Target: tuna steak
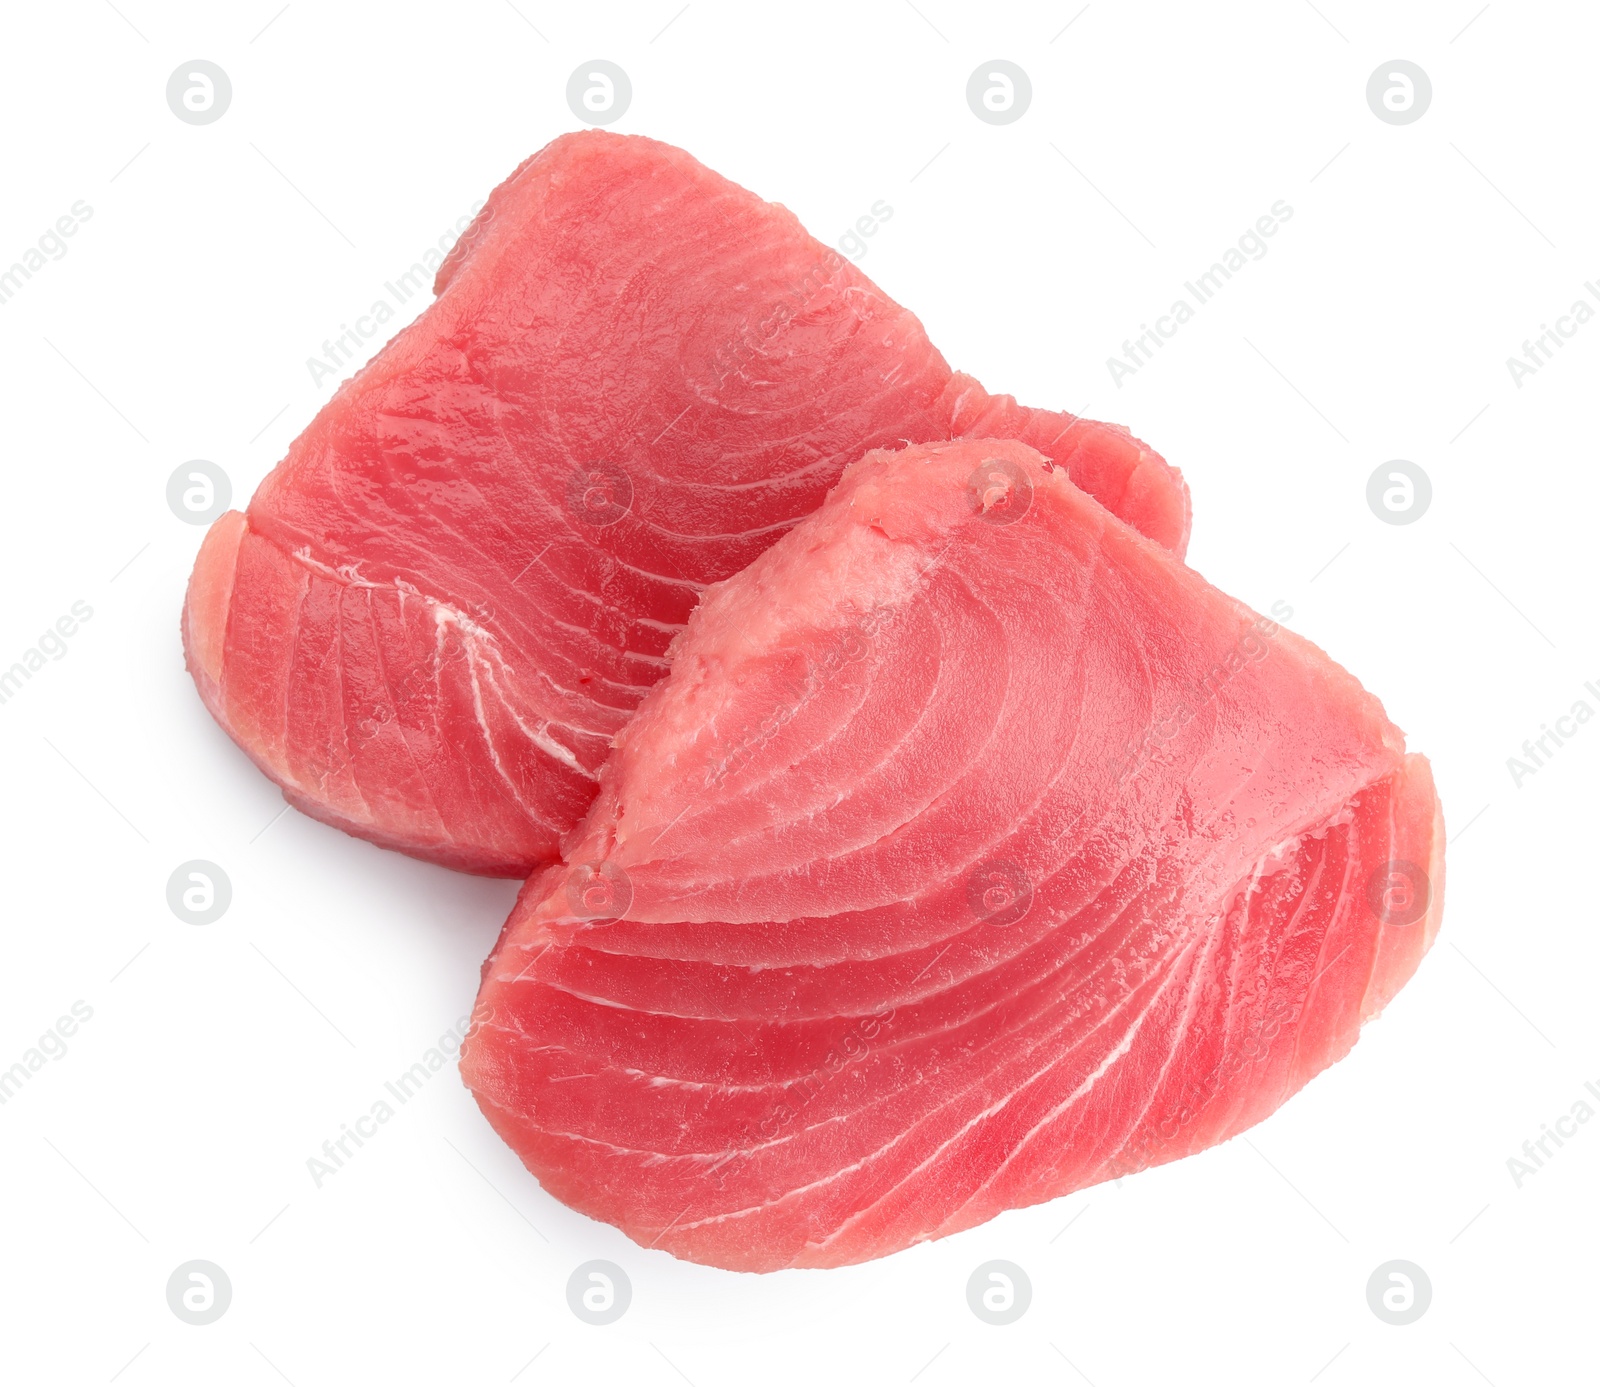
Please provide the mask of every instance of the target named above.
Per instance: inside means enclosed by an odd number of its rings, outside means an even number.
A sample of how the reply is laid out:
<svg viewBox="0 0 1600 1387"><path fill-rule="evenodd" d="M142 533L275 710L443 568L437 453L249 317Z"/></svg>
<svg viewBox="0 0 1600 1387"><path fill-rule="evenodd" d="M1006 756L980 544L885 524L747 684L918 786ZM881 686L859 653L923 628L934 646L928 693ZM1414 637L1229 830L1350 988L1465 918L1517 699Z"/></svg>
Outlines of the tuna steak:
<svg viewBox="0 0 1600 1387"><path fill-rule="evenodd" d="M1437 930L1443 889L1443 825L1428 766L1355 679L1308 642L1245 609L1091 499L1026 445L964 441L870 454L848 471L823 508L704 600L675 650L673 668L622 734L566 860L529 881L489 963L461 1068L487 1117L551 1194L646 1244L698 1262L747 1271L855 1263L1216 1144L1260 1121L1343 1054L1413 972Z"/></svg>
<svg viewBox="0 0 1600 1387"><path fill-rule="evenodd" d="M301 810L373 842L469 871L521 876L548 860L591 802L611 740L667 666L667 648L707 584L732 576L820 503L847 463L871 447L978 434L1021 439L1053 458L1089 495L1178 554L1188 535L1188 496L1179 475L1123 429L1020 406L950 369L914 317L803 230L792 214L719 177L679 150L644 138L591 132L560 137L502 183L438 273L435 303L331 398L241 513L217 520L197 559L182 625L190 671L211 714Z"/></svg>

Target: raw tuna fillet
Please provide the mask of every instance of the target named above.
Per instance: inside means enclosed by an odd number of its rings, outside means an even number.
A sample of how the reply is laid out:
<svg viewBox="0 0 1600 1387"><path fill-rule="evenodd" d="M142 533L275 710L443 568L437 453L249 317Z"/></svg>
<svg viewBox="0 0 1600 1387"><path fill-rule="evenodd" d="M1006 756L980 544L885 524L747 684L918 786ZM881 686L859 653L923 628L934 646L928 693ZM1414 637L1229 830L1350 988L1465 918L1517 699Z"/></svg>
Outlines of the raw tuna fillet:
<svg viewBox="0 0 1600 1387"><path fill-rule="evenodd" d="M1355 679L1306 641L1242 607L1090 499L1026 445L965 441L867 454L819 511L702 602L675 649L673 668L624 732L566 860L529 881L489 963L461 1068L489 1120L551 1194L649 1246L724 1268L756 1270L855 1263L1216 1144L1262 1119L1342 1054L1415 969L1438 928L1443 872L1442 821L1428 766Z"/></svg>
<svg viewBox="0 0 1600 1387"><path fill-rule="evenodd" d="M1022 406L951 370L916 320L843 259L808 236L793 215L712 173L680 150L647 139L594 132L560 137L501 184L438 274L435 303L335 395L256 493L247 512L218 519L198 555L183 623L189 667L211 714L301 810L377 843L470 871L520 876L556 856L558 840L590 805L611 739L667 666L666 649L707 584L731 576L820 503L845 466L870 447L980 433L1022 439L1051 457L1103 504L1180 554L1188 532L1188 499L1179 475L1123 429Z"/></svg>

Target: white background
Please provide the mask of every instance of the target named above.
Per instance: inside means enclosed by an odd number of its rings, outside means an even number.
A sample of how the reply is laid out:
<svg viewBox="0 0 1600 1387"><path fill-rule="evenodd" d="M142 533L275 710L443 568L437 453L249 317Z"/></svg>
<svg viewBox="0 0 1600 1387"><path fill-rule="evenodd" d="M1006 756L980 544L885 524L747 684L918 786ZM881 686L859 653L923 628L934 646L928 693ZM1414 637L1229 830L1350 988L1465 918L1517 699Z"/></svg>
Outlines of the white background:
<svg viewBox="0 0 1600 1387"><path fill-rule="evenodd" d="M1495 1383L1593 1380L1600 1123L1591 1123L1518 1189L1506 1161L1600 1082L1593 857L1598 724L1516 787L1505 760L1600 678L1594 615L1596 323L1518 389L1505 361L1600 279L1594 163L1600 23L1588 5L1333 0L1214 4L713 3L378 5L67 0L5 9L0 266L82 198L94 216L0 311L4 478L0 666L82 599L95 615L0 713L5 857L0 1068L81 998L94 1018L0 1110L0 1378L21 1383L911 1383ZM674 141L834 239L881 198L894 208L861 265L921 318L952 363L1028 401L1126 422L1184 470L1194 495L1193 565L1257 609L1288 601L1294 626L1358 674L1434 763L1453 841L1443 934L1417 976L1350 1055L1244 1140L861 1268L752 1277L680 1263L555 1204L498 1141L448 1069L319 1190L305 1163L465 1010L515 884L462 878L359 843L291 812L205 715L182 667L177 614L201 531L166 508L166 478L191 457L220 463L240 505L330 393L305 362L525 156L576 122L563 96L570 72L596 56L622 64L635 92L619 128ZM1280 198L1293 219L1153 361L1117 388L1105 363ZM990 1257L1025 1267L1035 1300L1019 1323L996 1329L968 1312L966 1277ZM564 1297L570 1271L597 1256L627 1269L634 1303L610 1328L579 1323ZM963 98L973 68L1003 56L1031 74L1032 108L1012 126L981 124ZM235 898L216 925L184 925L166 907L167 876L191 857L223 865ZM198 56L228 71L233 105L215 125L183 125L164 102L169 73ZM1367 476L1394 457L1426 469L1435 499L1417 524L1382 525L1364 502ZM1368 74L1398 56L1429 72L1433 105L1414 125L1384 125L1365 104ZM1366 1278L1392 1257L1422 1265L1434 1286L1428 1314L1397 1329L1368 1310ZM225 1268L234 1300L221 1321L194 1328L167 1309L167 1276L193 1257Z"/></svg>

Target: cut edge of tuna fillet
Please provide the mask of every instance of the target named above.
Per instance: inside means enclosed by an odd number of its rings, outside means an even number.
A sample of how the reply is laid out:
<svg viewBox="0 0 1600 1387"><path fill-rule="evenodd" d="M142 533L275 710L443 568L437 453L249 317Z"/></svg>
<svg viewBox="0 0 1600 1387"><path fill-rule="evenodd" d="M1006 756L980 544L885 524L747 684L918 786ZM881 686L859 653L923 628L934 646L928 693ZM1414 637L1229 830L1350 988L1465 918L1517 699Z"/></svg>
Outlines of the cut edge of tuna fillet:
<svg viewBox="0 0 1600 1387"><path fill-rule="evenodd" d="M419 754L399 722L417 697L441 700L453 694L458 708L470 707L474 720L483 718L483 700L495 698L493 643L465 614L418 597L412 604L423 611L423 642L435 640L440 656L420 680L412 697L390 685L368 693L353 716L322 718L326 741L319 775L300 772L307 758L288 752L293 732L285 698L254 702L226 697L224 648L234 634L234 679L244 663L253 691L269 689L286 665L281 646L294 644L295 629L252 620L244 633L231 624L234 589L242 565L256 575L259 587L274 582L288 609L318 586L343 595L350 583L316 571L252 532L246 514L230 511L213 523L203 540L190 578L181 623L186 664L204 706L233 742L279 787L290 805L319 821L378 846L456 870L487 876L525 877L531 842L555 842L594 795L594 773L572 764L569 752L541 768L547 805L553 798L558 809L541 817L527 799L479 795L471 798L470 832L457 831L428 787L455 780L464 795L471 793L469 776L452 775L452 744L436 748L429 777L417 766L412 776L396 781L384 775L366 784L359 773L366 749L385 747L412 761ZM457 675L453 689L445 683L451 671Z"/></svg>
<svg viewBox="0 0 1600 1387"><path fill-rule="evenodd" d="M676 647L673 668L622 734L565 861L528 881L488 963L460 1068L487 1118L550 1194L652 1248L729 1269L753 1271L856 1263L1211 1146L1259 1122L1348 1049L1415 970L1438 930L1444 889L1444 823L1429 768L1361 685L1312 644L1238 604L1094 503L1026 446L989 440L872 453L847 472L824 506L747 569L709 592Z"/></svg>
<svg viewBox="0 0 1600 1387"><path fill-rule="evenodd" d="M1051 457L1105 504L1181 554L1191 517L1183 477L1124 428L1024 406L949 368L916 319L845 259L808 236L792 213L716 175L682 151L643 137L591 131L563 136L524 162L493 194L436 272L436 300L335 393L240 513L218 519L199 554L182 623L189 665L208 711L300 810L382 846L476 873L522 877L549 860L591 801L611 739L667 664L667 646L707 584L730 576L817 505L847 463L872 446L977 434L1017 437Z"/></svg>

